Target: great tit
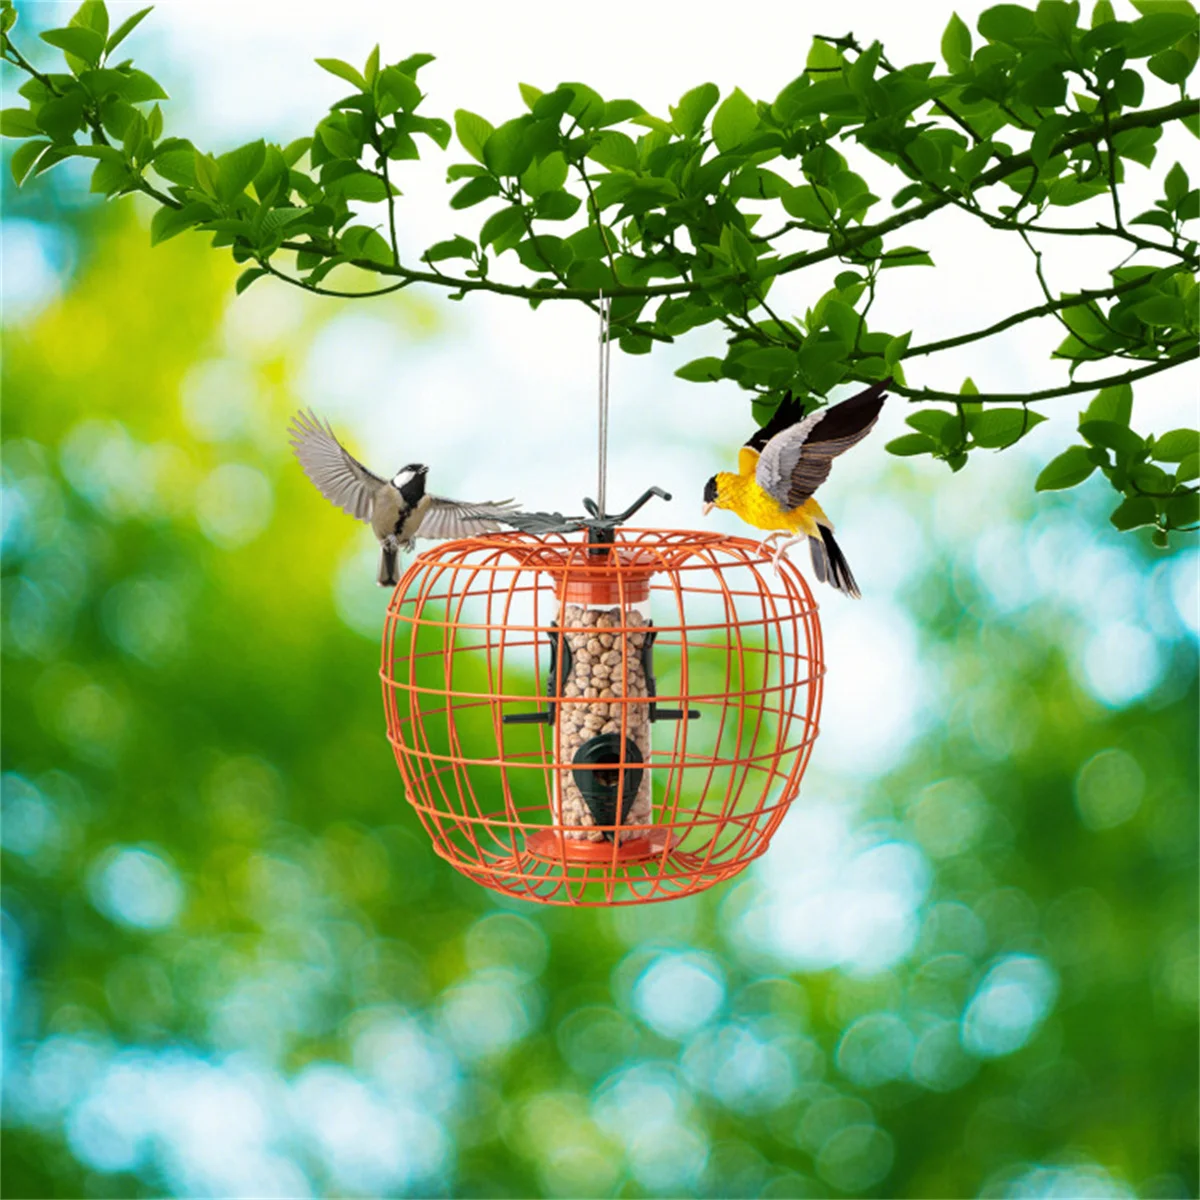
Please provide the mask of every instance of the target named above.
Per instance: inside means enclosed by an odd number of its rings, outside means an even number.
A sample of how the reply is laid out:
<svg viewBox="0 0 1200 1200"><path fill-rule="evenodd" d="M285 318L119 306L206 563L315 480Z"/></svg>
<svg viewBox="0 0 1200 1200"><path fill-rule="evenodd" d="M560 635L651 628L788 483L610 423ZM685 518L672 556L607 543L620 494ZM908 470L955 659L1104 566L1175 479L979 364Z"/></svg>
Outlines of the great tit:
<svg viewBox="0 0 1200 1200"><path fill-rule="evenodd" d="M739 452L739 473L721 472L708 480L703 491L705 516L714 506L735 512L742 520L759 529L771 530L766 545L784 539L775 546L773 563L778 571L779 560L793 544L808 539L816 579L855 599L861 595L851 570L833 535L833 525L812 495L830 474L833 459L863 439L875 424L883 404L890 377L845 401L805 415L801 404L789 395L779 406L769 423L756 431Z"/></svg>
<svg viewBox="0 0 1200 1200"><path fill-rule="evenodd" d="M370 523L382 549L377 584L390 587L398 582L397 567L398 551L414 549L415 538L456 538L498 531L505 516L517 508L512 500L470 504L432 495L425 491L428 466L413 462L401 468L390 480L377 477L344 449L327 422L322 422L311 410L295 414L289 429L291 446L308 478L327 499L353 517Z"/></svg>

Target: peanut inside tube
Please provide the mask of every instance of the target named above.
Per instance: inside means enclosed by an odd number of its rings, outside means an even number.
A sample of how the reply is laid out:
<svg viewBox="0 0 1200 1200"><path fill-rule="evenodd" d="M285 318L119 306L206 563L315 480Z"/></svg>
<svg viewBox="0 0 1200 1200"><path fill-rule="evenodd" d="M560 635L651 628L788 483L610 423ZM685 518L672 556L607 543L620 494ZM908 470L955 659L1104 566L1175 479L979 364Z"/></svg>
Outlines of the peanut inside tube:
<svg viewBox="0 0 1200 1200"><path fill-rule="evenodd" d="M651 809L649 693L643 660L649 622L648 587L624 584L624 608L619 602L616 581L598 580L567 589L558 614L562 637L570 649L571 674L562 677L559 711L559 769L554 798L554 816L568 840L600 842L614 836L618 842L645 836L645 830L602 831L577 782L573 763L581 748L596 737L618 735L612 742L619 747L627 738L639 749L641 762L589 767L613 796L614 823L632 826L650 825ZM628 799L625 772L630 781L640 775L640 782L623 818L620 813Z"/></svg>

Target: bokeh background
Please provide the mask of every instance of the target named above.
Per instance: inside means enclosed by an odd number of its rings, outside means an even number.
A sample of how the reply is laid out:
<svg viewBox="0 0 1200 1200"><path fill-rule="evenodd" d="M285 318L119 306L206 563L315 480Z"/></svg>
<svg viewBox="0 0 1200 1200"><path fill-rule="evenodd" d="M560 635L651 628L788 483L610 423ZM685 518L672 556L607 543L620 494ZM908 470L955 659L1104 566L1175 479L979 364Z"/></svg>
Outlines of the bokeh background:
<svg viewBox="0 0 1200 1200"><path fill-rule="evenodd" d="M373 585L374 543L316 495L287 454L288 414L310 403L380 470L419 458L447 494L569 509L594 488L595 325L581 308L411 294L365 302L320 301L266 281L234 299L235 266L192 234L151 251L141 201L98 205L68 166L15 193L5 166L3 201L3 1189L5 1196L538 1195L1177 1197L1197 1195L1197 554L1185 539L1165 553L1106 525L1114 499L1097 478L1071 493L1035 496L1032 479L1074 428L1068 400L1016 450L976 458L960 476L883 454L904 416L900 403L822 492L866 595L860 604L822 593L830 672L822 734L800 796L767 856L736 881L684 902L575 913L501 900L436 861L406 804L384 734L376 668L385 597ZM438 53L422 77L435 115L466 106L497 121L520 110L515 83L579 79L658 111L705 78L768 98L800 70L812 32L881 37L896 62L933 59L950 8L842 4L836 17L773 4L729 20L682 20L677 6L439 6L171 2L144 22L129 49L172 93L167 129L219 151L256 136L299 137L340 91L310 58ZM683 384L672 369L711 348L702 336L614 366L610 495L621 500L656 482L677 495L646 517L676 527L698 522L701 485L746 435L749 407L733 386ZM925 339L973 328L1037 301L1028 261L951 218L930 241L938 268L891 272L880 315ZM1053 324L928 367L1001 391L1055 381ZM409 255L456 230L439 154L403 178L402 243ZM1142 433L1196 422L1195 374L1139 386L1134 422ZM1048 260L1058 286L1096 285L1109 265L1093 251ZM24 3L19 34L65 22L69 7ZM788 282L795 311L825 288L817 275ZM1157 171L1193 151L1168 135Z"/></svg>

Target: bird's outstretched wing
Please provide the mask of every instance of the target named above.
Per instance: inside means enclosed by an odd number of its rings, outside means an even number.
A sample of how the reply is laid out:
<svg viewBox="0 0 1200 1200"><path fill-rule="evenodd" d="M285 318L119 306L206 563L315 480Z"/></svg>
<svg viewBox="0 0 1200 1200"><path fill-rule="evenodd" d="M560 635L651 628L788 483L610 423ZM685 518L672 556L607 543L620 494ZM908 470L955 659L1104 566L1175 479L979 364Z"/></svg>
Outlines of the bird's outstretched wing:
<svg viewBox="0 0 1200 1200"><path fill-rule="evenodd" d="M498 532L504 519L518 510L514 500L477 503L460 502L437 496L429 496L430 502L415 536L434 539L467 537L484 533Z"/></svg>
<svg viewBox="0 0 1200 1200"><path fill-rule="evenodd" d="M874 385L846 401L817 411L773 435L762 450L756 469L756 479L759 485L785 508L794 508L809 498L829 475L833 459L863 439L872 428L880 413L887 388L891 382L890 378Z"/></svg>
<svg viewBox="0 0 1200 1200"><path fill-rule="evenodd" d="M289 431L292 448L309 479L327 499L351 516L364 521L370 521L374 494L386 481L373 474L343 448L327 422L322 422L311 409L294 415Z"/></svg>
<svg viewBox="0 0 1200 1200"><path fill-rule="evenodd" d="M771 438L803 420L805 413L803 404L788 391L780 402L767 424L758 428L743 445L761 453Z"/></svg>

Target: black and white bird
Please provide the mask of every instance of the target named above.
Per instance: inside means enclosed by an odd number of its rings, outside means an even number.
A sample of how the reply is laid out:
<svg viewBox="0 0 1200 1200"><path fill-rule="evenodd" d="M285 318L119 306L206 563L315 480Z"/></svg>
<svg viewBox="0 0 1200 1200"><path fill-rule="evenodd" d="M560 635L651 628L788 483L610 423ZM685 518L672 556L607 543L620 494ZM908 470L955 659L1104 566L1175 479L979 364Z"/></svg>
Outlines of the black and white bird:
<svg viewBox="0 0 1200 1200"><path fill-rule="evenodd" d="M466 503L432 495L425 490L428 466L413 462L401 468L389 481L374 474L344 449L329 426L311 411L296 413L289 428L290 444L308 478L327 499L348 514L370 524L382 548L377 582L381 586L394 586L398 582L397 563L399 550L413 550L416 537L432 539L464 537L498 531L507 515L517 510L513 500Z"/></svg>

